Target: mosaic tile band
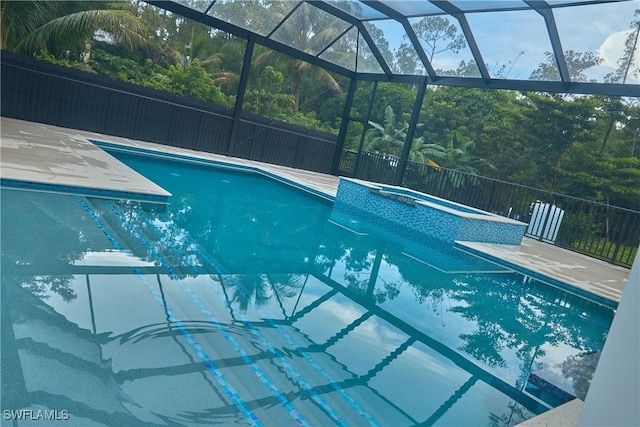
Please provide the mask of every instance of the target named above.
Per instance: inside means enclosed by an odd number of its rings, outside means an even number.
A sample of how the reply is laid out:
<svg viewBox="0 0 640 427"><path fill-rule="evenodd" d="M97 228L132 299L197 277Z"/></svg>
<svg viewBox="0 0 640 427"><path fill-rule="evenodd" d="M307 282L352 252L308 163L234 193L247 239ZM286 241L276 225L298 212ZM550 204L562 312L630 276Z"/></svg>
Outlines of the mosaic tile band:
<svg viewBox="0 0 640 427"><path fill-rule="evenodd" d="M334 208L370 221L382 222L386 227L403 234L428 236L449 242L462 241L516 245L520 245L526 229L526 224L474 209L474 213L470 213L471 208L463 207L456 209L454 204L439 205L437 200L424 195L417 197L406 191L397 192L379 191L386 189L372 183L360 182L351 179L341 178L338 187Z"/></svg>

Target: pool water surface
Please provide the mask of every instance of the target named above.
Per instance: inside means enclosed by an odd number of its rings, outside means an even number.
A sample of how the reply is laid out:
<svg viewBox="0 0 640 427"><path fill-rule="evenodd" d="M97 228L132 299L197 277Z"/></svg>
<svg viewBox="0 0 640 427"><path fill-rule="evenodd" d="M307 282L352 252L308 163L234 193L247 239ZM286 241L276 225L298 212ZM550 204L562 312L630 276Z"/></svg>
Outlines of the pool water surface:
<svg viewBox="0 0 640 427"><path fill-rule="evenodd" d="M513 425L558 404L555 400L530 388L529 373L601 350L613 316L612 309L540 282L436 240L429 246L389 236L353 218L332 219L332 203L259 175L121 153L115 156L173 194L167 205L11 189L2 189L2 411L23 409L69 411L68 425L377 425L381 426L438 425Z"/></svg>

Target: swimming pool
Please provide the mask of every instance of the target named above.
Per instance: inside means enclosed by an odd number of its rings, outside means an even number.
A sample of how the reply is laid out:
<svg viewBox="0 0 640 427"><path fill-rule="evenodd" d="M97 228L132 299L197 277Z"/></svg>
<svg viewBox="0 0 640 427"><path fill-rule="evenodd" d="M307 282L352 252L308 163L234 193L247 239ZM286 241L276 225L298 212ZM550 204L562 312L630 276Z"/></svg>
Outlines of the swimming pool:
<svg viewBox="0 0 640 427"><path fill-rule="evenodd" d="M2 410L68 411L71 425L411 425L512 425L557 403L531 386L528 374L601 349L613 316L613 309L554 288L440 242L427 247L380 234L373 223L368 227L332 222L332 203L257 175L119 153L118 158L174 194L167 205L9 189L2 190Z"/></svg>

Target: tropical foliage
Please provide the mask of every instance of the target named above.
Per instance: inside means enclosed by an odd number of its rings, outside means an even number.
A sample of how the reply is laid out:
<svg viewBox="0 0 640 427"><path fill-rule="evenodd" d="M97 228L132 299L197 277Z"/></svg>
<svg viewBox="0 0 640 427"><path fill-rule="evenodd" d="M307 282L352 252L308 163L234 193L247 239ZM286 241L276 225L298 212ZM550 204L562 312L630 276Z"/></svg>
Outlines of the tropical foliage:
<svg viewBox="0 0 640 427"><path fill-rule="evenodd" d="M109 38L111 43L131 49L146 44L146 31L143 21L136 15L132 4L119 2L90 2L20 1L3 1L1 7L0 48L27 53L45 51L57 57L61 56L70 57L77 54L79 59L86 59L97 33Z"/></svg>
<svg viewBox="0 0 640 427"><path fill-rule="evenodd" d="M385 116L384 123L380 124L372 121L368 121L371 128L367 144L365 146L365 150L378 152L384 155L393 154L399 154L404 144L406 136L406 130L409 124L403 123L399 128L397 123L395 114L391 106L387 106L385 110Z"/></svg>

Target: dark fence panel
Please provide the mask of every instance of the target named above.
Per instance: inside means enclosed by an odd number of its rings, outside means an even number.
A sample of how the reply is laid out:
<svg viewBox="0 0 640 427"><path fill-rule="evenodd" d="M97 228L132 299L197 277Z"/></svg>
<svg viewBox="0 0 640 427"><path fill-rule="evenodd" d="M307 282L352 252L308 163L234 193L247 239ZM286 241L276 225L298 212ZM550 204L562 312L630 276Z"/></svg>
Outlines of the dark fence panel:
<svg viewBox="0 0 640 427"><path fill-rule="evenodd" d="M341 156L338 167L338 175L343 176L353 177L354 173L355 165L358 154L357 152L349 150L342 150Z"/></svg>
<svg viewBox="0 0 640 427"><path fill-rule="evenodd" d="M167 141L171 141L175 145L186 148L196 148L202 151L208 151L197 148L201 142L199 139L199 131L202 125L203 116L206 116L203 112L195 110L190 110L182 108L176 108L172 115L171 120L174 124L169 129L167 137Z"/></svg>
<svg viewBox="0 0 640 427"><path fill-rule="evenodd" d="M195 149L202 151L220 154L226 154L228 149L228 144L231 133L233 120L230 118L213 118L209 115L205 113L199 113L200 118L197 136L195 143Z"/></svg>
<svg viewBox="0 0 640 427"><path fill-rule="evenodd" d="M329 173L336 146L337 136L247 114L242 115L236 144L229 150L233 119L231 110L200 101L64 67L2 51L2 112L3 116L67 127L221 154L227 154L254 160L322 172Z"/></svg>
<svg viewBox="0 0 640 427"><path fill-rule="evenodd" d="M401 185L412 189L528 223L527 236L622 266L631 267L640 243L640 212L595 202L462 172L408 161ZM398 170L399 158L364 152L358 159L358 153L343 149L338 172L343 175L386 184L393 183Z"/></svg>
<svg viewBox="0 0 640 427"><path fill-rule="evenodd" d="M272 129L270 132L270 138L273 142L270 145L262 144L263 150L263 157L267 162L281 164L288 166L294 166L299 145L300 135L295 134L277 129Z"/></svg>
<svg viewBox="0 0 640 427"><path fill-rule="evenodd" d="M92 85L88 85L78 86L73 80L61 79L52 82L46 74L39 74L33 73L38 79L46 82L50 85L54 84L57 85L56 104L59 114L54 123L53 120L46 120L51 123L67 127L81 128L84 130L93 130L98 132L102 132L109 127L109 115L105 114L106 106L117 102L129 109L131 108L130 102L136 101L130 98L127 103L122 97L116 100L99 87ZM41 112L46 114L46 110Z"/></svg>
<svg viewBox="0 0 640 427"><path fill-rule="evenodd" d="M325 139L316 138L312 136L308 136L305 140L301 141L299 145L299 150L294 167L309 170L321 172L331 171L333 157L336 149L336 145L335 141L328 141Z"/></svg>
<svg viewBox="0 0 640 427"><path fill-rule="evenodd" d="M97 111L93 114L99 116L104 113L104 120L98 131L102 133L126 137L135 135L137 124L135 120L130 119L136 116L138 109L138 97L134 95L120 94L116 96L107 91L100 91L101 100L101 104L94 107ZM68 123L64 126L82 128L86 130L91 130L80 121L73 123ZM102 111L98 110L102 105Z"/></svg>
<svg viewBox="0 0 640 427"><path fill-rule="evenodd" d="M528 223L527 236L534 238L568 249L602 259L615 264L630 267L634 260L640 241L640 212L568 196L448 169L432 167L423 163L408 162L402 185L407 187ZM387 179L383 171L382 178Z"/></svg>
<svg viewBox="0 0 640 427"><path fill-rule="evenodd" d="M230 155L257 161L262 156L262 145L258 141L269 138L268 129L261 129L254 123L245 121L241 121L236 140L229 153ZM260 139L255 135L259 132Z"/></svg>
<svg viewBox="0 0 640 427"><path fill-rule="evenodd" d="M336 147L337 136L309 129L294 125L286 124L248 113L243 113L237 139L231 151L231 155L308 170L326 173L330 173L333 157Z"/></svg>
<svg viewBox="0 0 640 427"><path fill-rule="evenodd" d="M369 152L361 152L360 159L356 158L353 173L353 177L360 179L388 184L392 184L398 169L399 159L394 156L385 155Z"/></svg>
<svg viewBox="0 0 640 427"><path fill-rule="evenodd" d="M157 101L147 98L139 98L137 105L137 113L135 116L136 124L135 133L132 138L139 140L151 141L165 144L168 143L169 130L174 124L172 120L172 111L179 107L170 104L158 105Z"/></svg>

